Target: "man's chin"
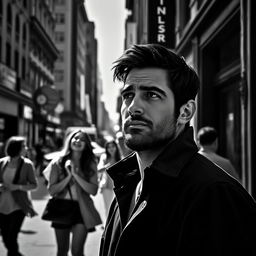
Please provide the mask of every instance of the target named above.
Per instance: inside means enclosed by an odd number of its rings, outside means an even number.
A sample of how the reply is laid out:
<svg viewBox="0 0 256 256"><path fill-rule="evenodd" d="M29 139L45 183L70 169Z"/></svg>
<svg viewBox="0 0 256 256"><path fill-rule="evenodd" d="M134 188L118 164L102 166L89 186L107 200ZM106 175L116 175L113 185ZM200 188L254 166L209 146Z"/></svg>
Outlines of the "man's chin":
<svg viewBox="0 0 256 256"><path fill-rule="evenodd" d="M142 151L146 149L143 144L139 143L136 143L128 141L126 142L126 146L130 149L134 151Z"/></svg>
<svg viewBox="0 0 256 256"><path fill-rule="evenodd" d="M135 151L138 151L141 147L143 143L142 144L141 138L137 137L139 136L129 134L125 134L125 143L128 148Z"/></svg>
<svg viewBox="0 0 256 256"><path fill-rule="evenodd" d="M164 138L154 138L151 136L143 137L143 140L142 137L129 134L128 133L126 137L125 135L125 143L128 148L134 151L138 151L137 152L141 151L152 150L152 149L164 147L165 145L173 139L173 136L168 137Z"/></svg>
<svg viewBox="0 0 256 256"><path fill-rule="evenodd" d="M150 138L146 139L144 137L143 141L142 138L138 136L127 136L125 139L125 143L128 148L134 151L142 151L150 149L152 145L152 140L151 142Z"/></svg>

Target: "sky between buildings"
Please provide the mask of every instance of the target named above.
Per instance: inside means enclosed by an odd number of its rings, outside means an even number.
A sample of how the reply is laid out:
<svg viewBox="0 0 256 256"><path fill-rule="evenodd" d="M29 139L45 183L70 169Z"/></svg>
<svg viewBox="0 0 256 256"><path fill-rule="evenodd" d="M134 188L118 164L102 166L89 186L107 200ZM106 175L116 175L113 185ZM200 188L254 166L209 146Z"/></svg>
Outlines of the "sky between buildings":
<svg viewBox="0 0 256 256"><path fill-rule="evenodd" d="M109 112L110 117L113 121L117 121L118 116L116 112L116 98L119 93L120 85L116 81L114 84L113 79L112 64L116 59L120 57L124 50L125 19L127 15L127 11L125 8L125 0L85 0L85 6L86 10L89 20L95 22L95 35L98 42L98 61L99 71L101 75L103 84L103 99L102 99L105 103L106 108Z"/></svg>

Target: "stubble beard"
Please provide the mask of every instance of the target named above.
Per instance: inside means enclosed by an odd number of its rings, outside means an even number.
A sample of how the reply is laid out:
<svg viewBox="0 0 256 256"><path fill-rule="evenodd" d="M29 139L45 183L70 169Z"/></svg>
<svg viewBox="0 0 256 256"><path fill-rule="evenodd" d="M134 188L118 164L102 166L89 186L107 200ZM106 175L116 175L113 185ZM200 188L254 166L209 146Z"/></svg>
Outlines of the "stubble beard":
<svg viewBox="0 0 256 256"><path fill-rule="evenodd" d="M127 147L131 149L132 150L139 152L139 151L154 150L158 148L164 147L166 144L175 139L176 135L176 124L177 123L173 124L167 129L172 132L164 133L161 128L160 130L153 133L144 133L139 131L133 130L131 132L127 132L123 131L124 137L124 141Z"/></svg>

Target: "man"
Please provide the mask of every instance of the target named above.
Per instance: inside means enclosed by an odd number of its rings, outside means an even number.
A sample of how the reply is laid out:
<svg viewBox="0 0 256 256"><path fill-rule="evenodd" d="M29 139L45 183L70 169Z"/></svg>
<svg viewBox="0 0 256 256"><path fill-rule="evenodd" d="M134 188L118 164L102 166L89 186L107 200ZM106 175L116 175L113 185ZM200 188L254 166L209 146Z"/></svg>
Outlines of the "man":
<svg viewBox="0 0 256 256"><path fill-rule="evenodd" d="M212 161L219 166L228 173L239 181L241 181L240 180L239 176L234 167L230 161L230 160L221 156L216 153L218 148L218 137L217 132L213 127L205 126L207 127L202 127L198 132L198 142L200 146L200 148L199 153L203 155Z"/></svg>
<svg viewBox="0 0 256 256"><path fill-rule="evenodd" d="M195 99L199 86L199 80L197 74L186 64L184 60L171 51L159 45L150 44L146 45L134 45L129 49L115 62L114 71L114 80L118 79L124 83L121 93L122 99L121 113L122 117L122 127L126 144L134 152L107 170L114 182L115 198L111 205L105 229L101 239L100 256L138 256L173 255L177 256L194 255L200 256L235 255L256 255L255 245L256 231L256 205L253 199L239 183L206 158L198 153L198 148L193 138L193 128L188 126L196 108Z"/></svg>

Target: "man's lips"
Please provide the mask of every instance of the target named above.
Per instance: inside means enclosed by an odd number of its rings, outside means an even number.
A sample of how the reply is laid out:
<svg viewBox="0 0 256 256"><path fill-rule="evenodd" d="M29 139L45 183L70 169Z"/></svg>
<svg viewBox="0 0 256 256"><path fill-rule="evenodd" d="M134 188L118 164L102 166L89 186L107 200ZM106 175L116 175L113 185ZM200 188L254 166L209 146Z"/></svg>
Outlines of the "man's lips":
<svg viewBox="0 0 256 256"><path fill-rule="evenodd" d="M132 127L137 128L138 128L142 126L149 126L149 123L145 121L139 120L133 120L131 121L127 121L125 124L125 128L129 128L127 127L134 128Z"/></svg>

